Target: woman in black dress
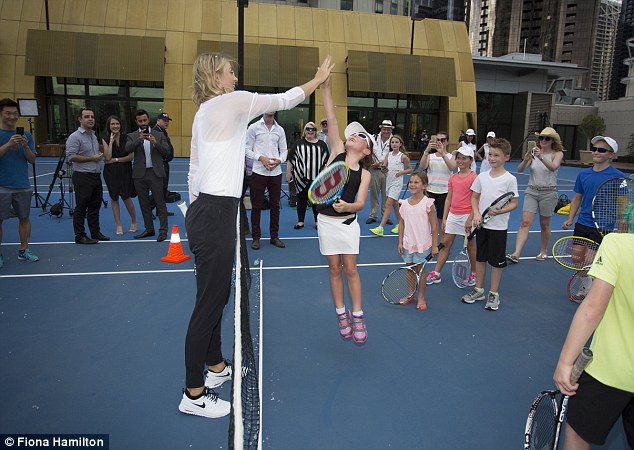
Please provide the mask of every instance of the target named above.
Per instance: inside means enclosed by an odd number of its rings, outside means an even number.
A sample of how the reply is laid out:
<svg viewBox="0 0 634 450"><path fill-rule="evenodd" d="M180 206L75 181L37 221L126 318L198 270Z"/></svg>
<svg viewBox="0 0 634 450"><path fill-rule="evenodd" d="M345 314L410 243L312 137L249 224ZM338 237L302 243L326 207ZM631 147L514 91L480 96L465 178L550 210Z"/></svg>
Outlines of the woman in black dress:
<svg viewBox="0 0 634 450"><path fill-rule="evenodd" d="M129 231L133 233L137 231L137 221L135 209L132 197L136 195L132 178L132 165L133 153L128 154L125 149L127 135L121 132L121 121L119 117L113 115L107 118L107 128L109 135L104 139L102 139L104 158L104 170L103 174L108 190L111 201L113 215L116 225L116 235L120 236L124 234L120 218L120 206L118 200L120 196L131 218L131 225Z"/></svg>
<svg viewBox="0 0 634 450"><path fill-rule="evenodd" d="M300 229L304 227L304 223L308 200L308 190L312 182L323 168L329 157L329 153L328 148L325 142L317 138L317 129L314 122L308 122L305 126L303 132L302 139L298 140L289 152L287 163L287 180L289 183L294 181L297 192L297 211L298 221L294 227L296 229ZM313 204L313 213L315 220L315 224L317 224L317 211Z"/></svg>

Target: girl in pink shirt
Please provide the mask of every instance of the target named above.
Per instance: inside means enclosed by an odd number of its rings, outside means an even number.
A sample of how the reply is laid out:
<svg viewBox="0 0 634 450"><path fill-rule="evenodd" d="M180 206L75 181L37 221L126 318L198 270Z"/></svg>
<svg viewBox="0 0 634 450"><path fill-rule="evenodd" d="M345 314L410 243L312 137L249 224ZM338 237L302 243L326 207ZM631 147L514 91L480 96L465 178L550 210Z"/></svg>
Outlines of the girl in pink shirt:
<svg viewBox="0 0 634 450"><path fill-rule="evenodd" d="M402 304L408 304L417 300L417 311L427 310L427 304L424 296L425 288L425 272L421 265L425 257L424 253L431 247L433 256L438 254L438 233L434 200L427 197L426 192L428 184L428 179L425 173L416 172L411 175L408 185L412 197L400 201L399 238L398 243L398 251L402 256L404 262L409 266L416 266L415 270L423 272L420 277L417 299L414 296L400 300Z"/></svg>
<svg viewBox="0 0 634 450"><path fill-rule="evenodd" d="M465 223L472 213L471 202L472 192L471 187L477 175L471 168L474 157L474 151L467 147L460 147L456 152L455 158L460 171L451 176L448 185L448 193L446 199L441 228L445 232L441 242L445 246L440 252L434 270L430 271L426 281L426 285L441 283L441 271L448 258L452 246L457 234L464 238L465 228ZM475 260L476 247L473 239L468 242L467 249L472 267L468 285L475 286Z"/></svg>

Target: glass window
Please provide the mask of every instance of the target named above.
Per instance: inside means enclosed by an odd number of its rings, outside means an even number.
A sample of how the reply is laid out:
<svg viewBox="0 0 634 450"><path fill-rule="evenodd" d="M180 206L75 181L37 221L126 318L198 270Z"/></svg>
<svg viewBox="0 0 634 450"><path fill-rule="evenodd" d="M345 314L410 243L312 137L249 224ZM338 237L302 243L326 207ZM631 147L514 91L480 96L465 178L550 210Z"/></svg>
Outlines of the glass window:
<svg viewBox="0 0 634 450"><path fill-rule="evenodd" d="M163 99L163 88L149 87L135 87L130 87L130 97L135 98L158 98Z"/></svg>
<svg viewBox="0 0 634 450"><path fill-rule="evenodd" d="M67 95L85 95L86 91L85 86L85 84L76 79L73 79L74 83L68 83L67 81L66 87L66 91Z"/></svg>
<svg viewBox="0 0 634 450"><path fill-rule="evenodd" d="M101 86L89 85L88 90L89 88L89 96L114 96L119 97L125 95L125 89L117 86Z"/></svg>
<svg viewBox="0 0 634 450"><path fill-rule="evenodd" d="M382 14L384 10L383 0L376 0L375 7L375 13L377 13Z"/></svg>
<svg viewBox="0 0 634 450"><path fill-rule="evenodd" d="M65 93L64 90L64 83L63 78L53 77L52 80L52 85L53 93L55 94L59 94L63 95Z"/></svg>
<svg viewBox="0 0 634 450"><path fill-rule="evenodd" d="M345 10L352 11L353 9L353 0L341 0L340 8L341 10Z"/></svg>

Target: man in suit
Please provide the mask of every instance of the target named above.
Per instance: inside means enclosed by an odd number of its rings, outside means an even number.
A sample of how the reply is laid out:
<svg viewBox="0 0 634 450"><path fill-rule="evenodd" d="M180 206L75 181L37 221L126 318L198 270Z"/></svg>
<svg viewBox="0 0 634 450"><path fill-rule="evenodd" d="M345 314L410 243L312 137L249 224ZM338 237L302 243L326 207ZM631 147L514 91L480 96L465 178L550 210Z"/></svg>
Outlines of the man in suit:
<svg viewBox="0 0 634 450"><path fill-rule="evenodd" d="M168 222L166 205L163 190L163 180L166 176L163 162L169 151L169 146L164 134L158 131L151 130L149 116L146 111L139 109L135 115L135 121L139 129L129 134L125 149L129 153L134 153L133 179L144 221L144 231L133 238L139 239L151 236L155 236L155 232L150 201L150 191L154 199L160 224L157 242L163 242L167 237Z"/></svg>
<svg viewBox="0 0 634 450"><path fill-rule="evenodd" d="M163 180L163 187L164 199L167 200L169 179L169 162L174 158L174 149L168 134L167 129L169 126L171 119L167 113L163 112L158 114L155 126L154 125L153 130L163 133L166 139L168 146L168 154L163 160L163 165L165 172L165 176ZM168 216L173 216L175 213L167 211Z"/></svg>

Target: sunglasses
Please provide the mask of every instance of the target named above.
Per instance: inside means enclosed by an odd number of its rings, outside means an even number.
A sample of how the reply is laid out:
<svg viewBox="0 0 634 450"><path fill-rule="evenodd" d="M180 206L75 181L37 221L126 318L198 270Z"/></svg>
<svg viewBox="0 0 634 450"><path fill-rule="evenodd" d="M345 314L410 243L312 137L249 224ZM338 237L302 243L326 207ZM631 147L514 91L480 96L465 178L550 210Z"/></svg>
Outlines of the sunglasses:
<svg viewBox="0 0 634 450"><path fill-rule="evenodd" d="M541 141L545 141L547 142L552 140L553 139L549 136L539 136L539 140Z"/></svg>
<svg viewBox="0 0 634 450"><path fill-rule="evenodd" d="M363 139L367 142L369 148L372 148L371 140L369 136L367 134L363 133L355 133L351 136L357 136Z"/></svg>
<svg viewBox="0 0 634 450"><path fill-rule="evenodd" d="M595 147L593 146L591 150L593 152L597 152L603 154L603 153L612 152L612 150L604 148L599 147Z"/></svg>
<svg viewBox="0 0 634 450"><path fill-rule="evenodd" d="M440 142L446 142L449 140L446 138L438 138L437 140Z"/></svg>
<svg viewBox="0 0 634 450"><path fill-rule="evenodd" d="M315 128L306 128L305 131L308 132L315 132L318 130Z"/></svg>

